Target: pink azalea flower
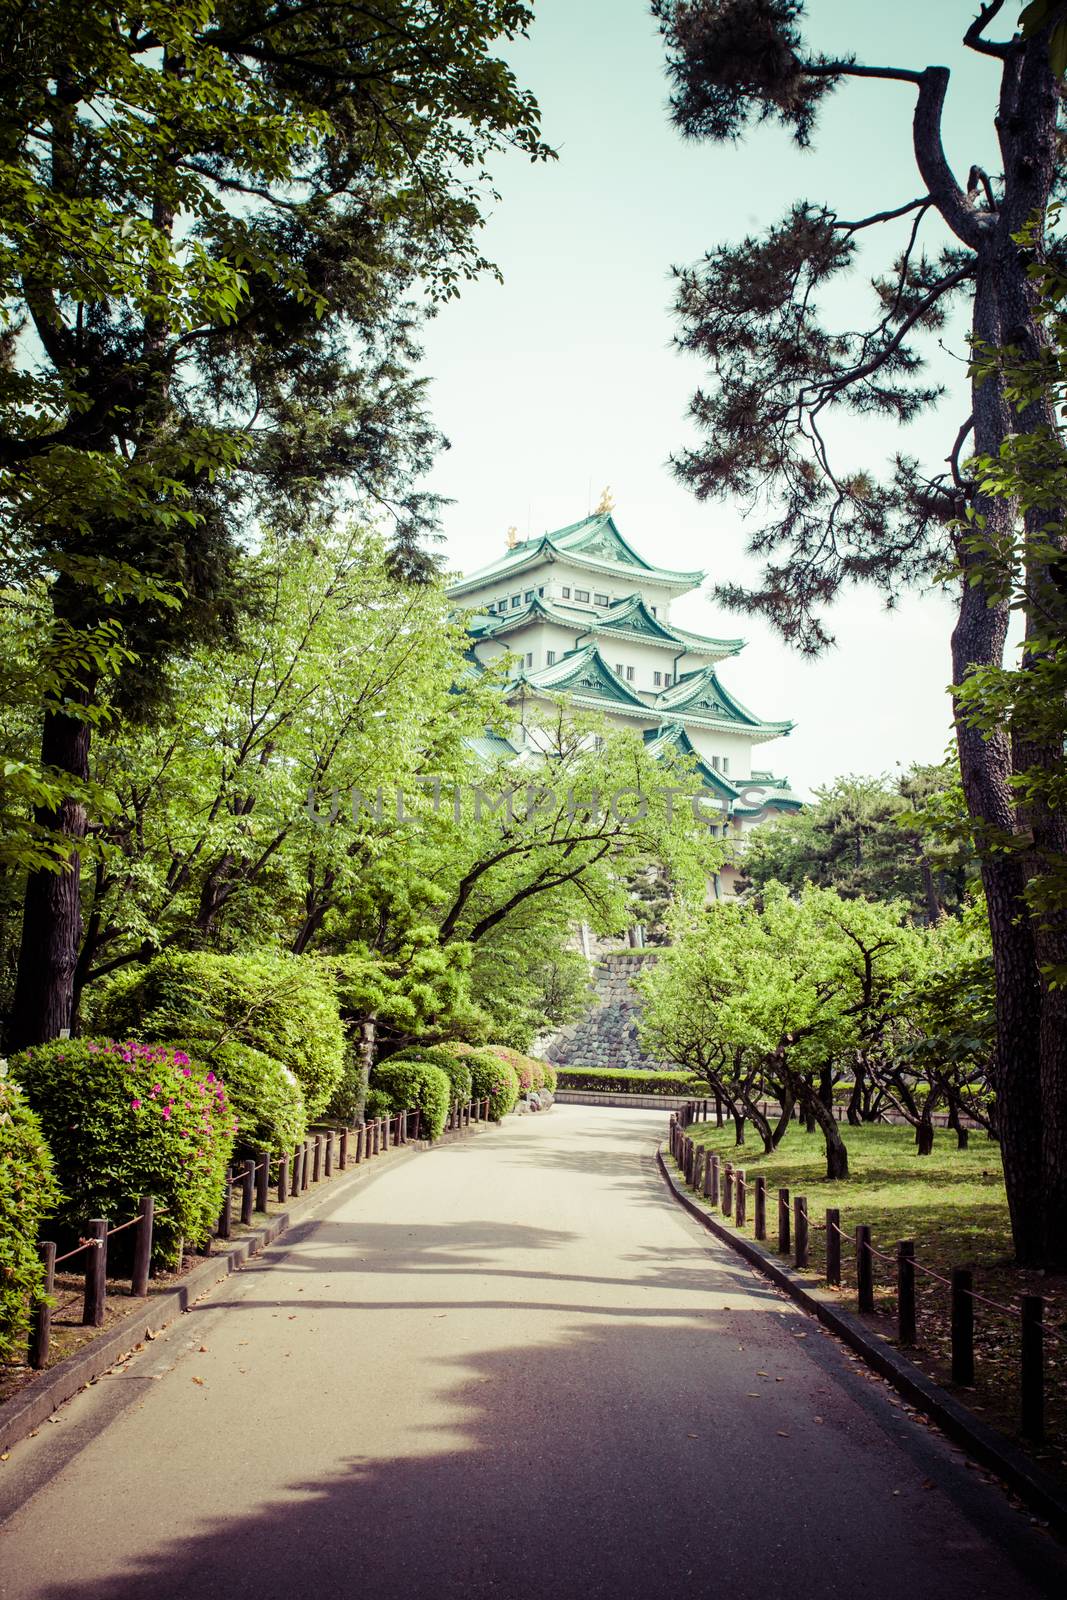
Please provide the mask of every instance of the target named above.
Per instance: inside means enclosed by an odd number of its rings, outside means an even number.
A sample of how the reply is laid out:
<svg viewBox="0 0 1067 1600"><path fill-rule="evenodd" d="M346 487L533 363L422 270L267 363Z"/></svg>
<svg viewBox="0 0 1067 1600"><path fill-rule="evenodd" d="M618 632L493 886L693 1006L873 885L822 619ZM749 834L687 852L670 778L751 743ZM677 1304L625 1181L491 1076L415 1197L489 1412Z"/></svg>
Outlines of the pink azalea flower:
<svg viewBox="0 0 1067 1600"><path fill-rule="evenodd" d="M141 1099L133 1098L130 1103L130 1109L135 1111L140 1109L142 1105Z"/></svg>
<svg viewBox="0 0 1067 1600"><path fill-rule="evenodd" d="M174 1064L183 1067L188 1066L190 1059L187 1054L181 1051L175 1051L174 1056Z"/></svg>
<svg viewBox="0 0 1067 1600"><path fill-rule="evenodd" d="M161 1113L163 1120L170 1120L172 1114L170 1106L165 1106Z"/></svg>

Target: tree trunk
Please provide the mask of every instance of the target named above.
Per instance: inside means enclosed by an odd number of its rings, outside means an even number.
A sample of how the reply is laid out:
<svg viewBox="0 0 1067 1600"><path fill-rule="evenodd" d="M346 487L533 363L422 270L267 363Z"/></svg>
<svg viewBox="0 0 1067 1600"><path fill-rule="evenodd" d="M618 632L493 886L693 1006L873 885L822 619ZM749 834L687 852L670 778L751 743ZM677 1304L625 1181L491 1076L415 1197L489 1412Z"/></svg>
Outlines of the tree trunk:
<svg viewBox="0 0 1067 1600"><path fill-rule="evenodd" d="M826 1154L826 1177L831 1180L839 1180L847 1178L849 1174L848 1152L840 1133L840 1127L833 1115L807 1084L804 1100L806 1113L818 1127L824 1138Z"/></svg>
<svg viewBox="0 0 1067 1600"><path fill-rule="evenodd" d="M359 1044L358 1048L359 1074L353 1122L358 1124L363 1118L370 1074L374 1064L376 1036L376 1014L371 1013L361 1019L359 1027Z"/></svg>
<svg viewBox="0 0 1067 1600"><path fill-rule="evenodd" d="M772 1142L773 1148L777 1149L789 1127L792 1118L794 1106L794 1098L786 1091L782 1089L780 1102L781 1106L780 1116L772 1135Z"/></svg>
<svg viewBox="0 0 1067 1600"><path fill-rule="evenodd" d="M861 1113L862 1109L865 1074L865 1067L863 1062L857 1057L854 1068L854 1075L852 1091L849 1098L846 1112L848 1123L852 1126L859 1126L862 1119Z"/></svg>
<svg viewBox="0 0 1067 1600"><path fill-rule="evenodd" d="M933 1122L924 1115L916 1125L915 1138L918 1156L926 1156L932 1153L935 1133Z"/></svg>
<svg viewBox="0 0 1067 1600"><path fill-rule="evenodd" d="M80 856L76 850L61 872L31 871L25 887L22 932L8 1047L13 1051L60 1037L72 1025L73 983L81 939ZM49 711L44 716L41 747L41 765L84 782L87 778L91 728L87 721ZM38 809L34 816L38 825L77 843L85 837L87 821L84 805L68 797L56 811ZM78 698L86 703L89 691L79 691Z"/></svg>

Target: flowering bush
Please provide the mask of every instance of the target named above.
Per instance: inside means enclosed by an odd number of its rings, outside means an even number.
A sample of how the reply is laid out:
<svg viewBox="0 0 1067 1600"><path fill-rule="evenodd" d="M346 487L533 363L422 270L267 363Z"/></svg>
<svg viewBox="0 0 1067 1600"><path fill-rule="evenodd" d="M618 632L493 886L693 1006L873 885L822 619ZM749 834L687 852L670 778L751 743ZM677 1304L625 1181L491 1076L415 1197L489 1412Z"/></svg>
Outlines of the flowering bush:
<svg viewBox="0 0 1067 1600"><path fill-rule="evenodd" d="M60 1197L53 1175L51 1156L37 1120L15 1082L0 1074L0 1361L22 1354L28 1332L28 1314L31 1303L43 1288L43 1274L35 1246L42 1222L58 1205Z"/></svg>
<svg viewBox="0 0 1067 1600"><path fill-rule="evenodd" d="M500 1121L514 1109L520 1090L519 1078L513 1066L491 1050L487 1048L470 1051L464 1059L471 1068L473 1097L477 1100L488 1096L490 1120Z"/></svg>
<svg viewBox="0 0 1067 1600"><path fill-rule="evenodd" d="M393 1058L375 1067L370 1075L371 1090L383 1091L388 1095L393 1111L420 1110L422 1135L434 1140L441 1135L449 1106L451 1087L449 1078L441 1068L426 1062Z"/></svg>
<svg viewBox="0 0 1067 1600"><path fill-rule="evenodd" d="M222 1081L234 1113L238 1144L257 1151L265 1149L275 1156L290 1153L306 1134L307 1120L303 1094L295 1075L281 1063L260 1051L236 1041L219 1043L203 1040L168 1041L170 1049L186 1052L203 1070L212 1072Z"/></svg>
<svg viewBox="0 0 1067 1600"><path fill-rule="evenodd" d="M289 1067L300 1082L309 1118L321 1115L341 1081L344 1065L345 1039L336 995L328 976L313 959L262 952L241 957L194 952L162 956L111 984L99 1004L99 1023L114 1034L127 1033L157 1039L226 1037L251 1046Z"/></svg>
<svg viewBox="0 0 1067 1600"><path fill-rule="evenodd" d="M554 1088L554 1084L548 1084L545 1065L540 1059L527 1056L506 1046L494 1044L484 1047L498 1056L513 1067L518 1077L521 1093L525 1094L545 1088Z"/></svg>
<svg viewBox="0 0 1067 1600"><path fill-rule="evenodd" d="M186 1052L159 1045L98 1039L54 1042L33 1047L12 1058L11 1070L38 1115L67 1195L55 1215L73 1235L82 1231L89 1217L104 1216L115 1222L129 1219L141 1195L154 1195L157 1211L153 1254L161 1264L174 1265L182 1238L194 1243L208 1238L221 1206L226 1165L232 1150L238 1122L218 1074L197 1065Z"/></svg>

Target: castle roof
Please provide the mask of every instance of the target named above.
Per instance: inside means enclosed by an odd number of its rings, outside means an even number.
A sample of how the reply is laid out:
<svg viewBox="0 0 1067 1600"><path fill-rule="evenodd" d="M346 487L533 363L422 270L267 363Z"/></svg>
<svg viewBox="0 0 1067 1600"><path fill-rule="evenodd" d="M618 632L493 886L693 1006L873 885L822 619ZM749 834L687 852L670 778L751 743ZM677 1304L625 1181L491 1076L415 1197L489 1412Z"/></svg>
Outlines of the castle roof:
<svg viewBox="0 0 1067 1600"><path fill-rule="evenodd" d="M498 560L450 585L448 592L454 596L464 595L495 582L509 580L545 563L564 559L574 566L617 579L628 570L630 577L680 592L691 590L703 580L705 573L699 570L681 572L657 567L643 559L622 536L609 512L594 514L564 528L517 543Z"/></svg>

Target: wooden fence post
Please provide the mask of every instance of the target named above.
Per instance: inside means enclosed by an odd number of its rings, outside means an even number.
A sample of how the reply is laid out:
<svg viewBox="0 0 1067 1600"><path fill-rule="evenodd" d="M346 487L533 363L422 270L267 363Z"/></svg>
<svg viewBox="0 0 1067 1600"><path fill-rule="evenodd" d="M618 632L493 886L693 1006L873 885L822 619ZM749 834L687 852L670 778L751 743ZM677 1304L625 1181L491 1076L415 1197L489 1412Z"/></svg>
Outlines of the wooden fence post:
<svg viewBox="0 0 1067 1600"><path fill-rule="evenodd" d="M314 1183L318 1183L322 1175L322 1136L317 1133L314 1137L313 1170L312 1178Z"/></svg>
<svg viewBox="0 0 1067 1600"><path fill-rule="evenodd" d="M390 1138L392 1117L388 1116L383 1119L383 1150L387 1152L390 1148Z"/></svg>
<svg viewBox="0 0 1067 1600"><path fill-rule="evenodd" d="M231 1231L232 1189L233 1167L229 1165L226 1170L223 1197L216 1231L218 1238L229 1239Z"/></svg>
<svg viewBox="0 0 1067 1600"><path fill-rule="evenodd" d="M1041 1442L1044 1437L1044 1393L1043 1324L1044 1300L1042 1296L1029 1294L1021 1298L1021 1430L1024 1437L1033 1442Z"/></svg>
<svg viewBox="0 0 1067 1600"><path fill-rule="evenodd" d="M952 1352L951 1373L953 1383L966 1388L974 1385L974 1352L973 1348L974 1304L971 1293L972 1285L972 1274L969 1268L953 1268L951 1274L951 1338Z"/></svg>
<svg viewBox="0 0 1067 1600"><path fill-rule="evenodd" d="M721 1183L721 1158L717 1153L713 1153L711 1159L711 1184L709 1198L713 1207L717 1207L720 1203Z"/></svg>
<svg viewBox="0 0 1067 1600"><path fill-rule="evenodd" d="M898 1343L903 1346L914 1346L917 1342L917 1326L915 1272L915 1245L913 1240L903 1240L898 1242L897 1255L898 1328Z"/></svg>
<svg viewBox="0 0 1067 1600"><path fill-rule="evenodd" d="M85 1272L85 1291L82 1323L86 1326L102 1327L105 1319L106 1296L107 1233L108 1229L107 1218L90 1219L88 1236L93 1242L87 1250L87 1262Z"/></svg>
<svg viewBox="0 0 1067 1600"><path fill-rule="evenodd" d="M135 1232L133 1263L130 1296L141 1297L147 1295L151 1256L154 1219L154 1198L149 1195L142 1197L139 1203L139 1214L140 1220Z"/></svg>
<svg viewBox="0 0 1067 1600"><path fill-rule="evenodd" d="M52 1309L49 1298L54 1292L56 1245L50 1241L43 1241L38 1244L38 1253L44 1269L44 1282L41 1297L34 1306L30 1323L29 1363L32 1368L39 1370L46 1366L49 1352Z"/></svg>
<svg viewBox="0 0 1067 1600"><path fill-rule="evenodd" d="M841 1282L841 1251L840 1226L840 1210L836 1208L827 1208L825 1215L826 1245L826 1282L828 1286L839 1287Z"/></svg>
<svg viewBox="0 0 1067 1600"><path fill-rule="evenodd" d="M722 1211L728 1217L733 1209L733 1177L734 1171L733 1164L727 1160L723 1171L722 1198Z"/></svg>
<svg viewBox="0 0 1067 1600"><path fill-rule="evenodd" d="M738 1228L746 1226L746 1176L744 1170L738 1169L735 1175L736 1192L735 1197L735 1223Z"/></svg>
<svg viewBox="0 0 1067 1600"><path fill-rule="evenodd" d="M266 1213L268 1207L270 1156L269 1151L263 1150L259 1152L256 1164L255 1209L262 1213Z"/></svg>
<svg viewBox="0 0 1067 1600"><path fill-rule="evenodd" d="M346 1126L341 1130L339 1144L339 1166L341 1171L345 1171L347 1167L349 1135L350 1129Z"/></svg>
<svg viewBox="0 0 1067 1600"><path fill-rule="evenodd" d="M788 1254L790 1250L790 1194L788 1188L778 1188L778 1252L782 1254Z"/></svg>
<svg viewBox="0 0 1067 1600"><path fill-rule="evenodd" d="M754 1232L757 1240L765 1241L767 1236L766 1217L767 1180L763 1174L756 1177L754 1209Z"/></svg>
<svg viewBox="0 0 1067 1600"><path fill-rule="evenodd" d="M794 1198L794 1262L797 1269L806 1268L809 1264L809 1229L806 1197L798 1196Z"/></svg>
<svg viewBox="0 0 1067 1600"><path fill-rule="evenodd" d="M364 1157L364 1151L366 1124L362 1123L356 1128L356 1138L355 1161L357 1165L361 1164Z"/></svg>
<svg viewBox="0 0 1067 1600"><path fill-rule="evenodd" d="M858 1307L859 1312L869 1313L874 1311L873 1276L873 1258L871 1250L871 1228L867 1225L860 1225L855 1232L856 1266L857 1277Z"/></svg>
<svg viewBox="0 0 1067 1600"><path fill-rule="evenodd" d="M288 1197L289 1171L289 1157L287 1153L280 1157L278 1165L277 1194L279 1204L285 1203Z"/></svg>
<svg viewBox="0 0 1067 1600"><path fill-rule="evenodd" d="M243 1225L250 1225L253 1219L254 1207L255 1158L246 1158L242 1163L241 1192L241 1215L240 1219Z"/></svg>
<svg viewBox="0 0 1067 1600"><path fill-rule="evenodd" d="M698 1146L694 1168L693 1187L696 1192L701 1192L703 1185L703 1175L707 1162L708 1153L707 1146Z"/></svg>
<svg viewBox="0 0 1067 1600"><path fill-rule="evenodd" d="M308 1190L311 1179L311 1141L306 1138L302 1141L301 1156L301 1191L304 1192Z"/></svg>
<svg viewBox="0 0 1067 1600"><path fill-rule="evenodd" d="M331 1177L333 1169L333 1154L334 1130L330 1129L325 1136L325 1148L324 1173L326 1178Z"/></svg>

